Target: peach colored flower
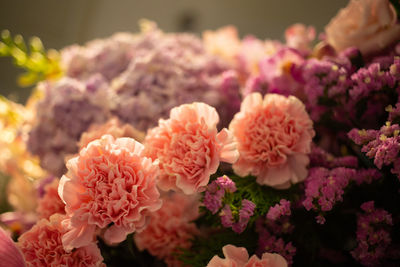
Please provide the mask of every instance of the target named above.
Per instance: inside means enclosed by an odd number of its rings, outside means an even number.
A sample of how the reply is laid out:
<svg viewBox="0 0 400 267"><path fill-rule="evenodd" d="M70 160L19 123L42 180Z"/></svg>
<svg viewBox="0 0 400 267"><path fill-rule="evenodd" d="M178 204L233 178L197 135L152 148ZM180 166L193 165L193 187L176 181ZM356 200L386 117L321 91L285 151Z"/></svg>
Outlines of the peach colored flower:
<svg viewBox="0 0 400 267"><path fill-rule="evenodd" d="M95 243L91 243L86 246L77 249L71 252L66 252L63 247L61 238L65 230L62 226L61 222L64 218L64 215L54 214L48 219L41 219L32 229L20 236L17 244L23 255L28 266L49 266L53 267L60 266L66 266L70 267L79 266L105 266L99 249Z"/></svg>
<svg viewBox="0 0 400 267"><path fill-rule="evenodd" d="M37 212L40 218L50 219L49 218L50 216L57 213L61 214L65 214L65 205L64 203L59 196L58 191L59 179L55 178L51 183L47 184L44 188L45 193L44 195L38 202Z"/></svg>
<svg viewBox="0 0 400 267"><path fill-rule="evenodd" d="M306 111L304 106L300 100L293 96L286 97L281 95L273 94L267 94L264 98L258 93L252 93L245 98L242 103L240 112L236 114L229 127L236 138L238 143L238 148L240 155L239 159L233 166L234 171L241 176L252 175L257 176L257 182L262 185L266 185L278 188L288 188L291 183L296 183L305 179L307 174L307 165L309 161L307 154L311 151L311 142L314 135L313 124Z"/></svg>
<svg viewBox="0 0 400 267"><path fill-rule="evenodd" d="M288 46L299 50L302 51L310 51L310 43L315 39L316 33L315 28L311 26L304 26L306 25L299 23L297 23L292 25L285 30L285 36L286 42Z"/></svg>
<svg viewBox="0 0 400 267"><path fill-rule="evenodd" d="M124 124L116 118L112 118L103 124L92 124L86 132L82 134L78 146L81 147L85 147L92 141L100 138L105 134L110 134L115 138L124 137L128 137L132 138L141 143L143 142L145 135L144 133L136 129L129 124Z"/></svg>
<svg viewBox="0 0 400 267"><path fill-rule="evenodd" d="M21 253L12 240L8 234L0 227L0 260L1 266L14 267L24 267L27 265L25 265L23 257Z"/></svg>
<svg viewBox="0 0 400 267"><path fill-rule="evenodd" d="M376 52L390 45L394 42L400 39L400 26L397 22L397 15L395 10L388 0L351 0L347 7L343 9L333 18L325 28L327 41L339 52L349 47L355 46L364 54Z"/></svg>
<svg viewBox="0 0 400 267"><path fill-rule="evenodd" d="M236 63L236 58L240 48L241 42L239 38L237 29L234 26L230 25L221 28L215 31L208 30L202 33L203 40L206 50L210 53L215 55L220 56L224 59L233 64Z"/></svg>
<svg viewBox="0 0 400 267"><path fill-rule="evenodd" d="M145 155L160 161L160 178L157 185L164 190L181 190L186 194L192 194L200 191L208 184L210 176L215 173L221 160L232 164L238 159L238 153L236 147L236 143L231 133L225 128L218 133L216 126L219 120L219 116L214 108L206 104L197 102L192 104L185 104L172 109L168 120L160 119L159 126L150 130L145 139Z"/></svg>
<svg viewBox="0 0 400 267"><path fill-rule="evenodd" d="M223 259L215 255L208 264L207 267L288 267L286 260L282 256L278 254L266 253L263 254L261 259L254 254L250 259L246 248L242 247L236 247L232 245L225 245L222 249L225 259Z"/></svg>
<svg viewBox="0 0 400 267"><path fill-rule="evenodd" d="M189 196L179 193L174 193L165 195L163 199L163 206L157 211L151 214L151 219L149 225L144 231L135 234L134 239L137 246L140 250L146 249L150 254L165 261L168 266L181 266L180 262L174 257L173 253L176 252L178 247L183 248L190 248L191 244L190 239L200 232L192 221L198 217L198 211L199 203L197 197Z"/></svg>
<svg viewBox="0 0 400 267"><path fill-rule="evenodd" d="M68 173L61 178L59 186L59 195L66 204L66 213L69 217L62 223L68 228L62 239L65 249L70 250L75 247L85 246L91 242L97 230L104 229L103 237L106 242L112 244L122 242L129 233L143 230L147 223L150 213L160 208L162 203L159 197L159 193L156 187L156 180L158 173L158 165L150 159L142 155L143 145L130 138L119 138L115 139L110 135L103 135L101 139L93 141L80 151L78 156L69 160L67 164Z"/></svg>

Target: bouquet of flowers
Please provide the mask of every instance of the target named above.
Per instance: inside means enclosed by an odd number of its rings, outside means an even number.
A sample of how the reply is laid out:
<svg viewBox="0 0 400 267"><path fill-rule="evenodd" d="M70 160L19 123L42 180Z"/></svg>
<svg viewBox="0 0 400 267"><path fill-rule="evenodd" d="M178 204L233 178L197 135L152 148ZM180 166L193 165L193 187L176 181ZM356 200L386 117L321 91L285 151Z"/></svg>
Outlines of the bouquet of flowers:
<svg viewBox="0 0 400 267"><path fill-rule="evenodd" d="M285 30L286 41L262 40L250 35L240 39L234 26L203 32L202 37L183 33L163 33L154 22L142 21L140 34L119 33L105 39L94 40L82 46L73 45L58 51L46 51L38 38L33 38L27 46L22 37L3 31L0 46L0 55L13 57L15 64L27 70L18 80L21 85L36 84L31 96L24 106L2 97L0 101L0 263L9 266L330 266L398 266L400 259L400 65L400 2L385 0L352 0L328 24L317 39L314 27L296 24Z"/></svg>

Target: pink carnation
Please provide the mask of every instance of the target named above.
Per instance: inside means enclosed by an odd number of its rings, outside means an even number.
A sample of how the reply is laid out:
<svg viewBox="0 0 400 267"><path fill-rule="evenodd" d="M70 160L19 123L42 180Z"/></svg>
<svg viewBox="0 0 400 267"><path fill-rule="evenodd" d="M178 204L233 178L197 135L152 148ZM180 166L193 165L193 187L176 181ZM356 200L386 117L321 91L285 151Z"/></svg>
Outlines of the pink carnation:
<svg viewBox="0 0 400 267"><path fill-rule="evenodd" d="M198 217L198 200L196 197L184 195L180 193L174 193L163 198L163 205L161 209L151 214L151 219L149 225L144 231L135 234L134 239L137 246L140 250L146 249L152 255L160 259L165 260L168 266L181 266L180 262L172 254L176 252L178 247L183 248L190 248L191 244L190 240L199 232L196 226L192 221Z"/></svg>
<svg viewBox="0 0 400 267"><path fill-rule="evenodd" d="M145 155L160 161L160 172L159 187L164 190L173 190L182 191L186 194L192 194L202 190L208 184L210 176L215 173L221 160L230 163L234 163L238 157L238 152L236 148L236 143L231 133L225 128L218 133L216 126L219 121L219 116L214 108L204 103L194 103L192 104L185 104L172 109L168 120L160 119L159 126L150 130L147 135L145 141Z"/></svg>
<svg viewBox="0 0 400 267"><path fill-rule="evenodd" d="M300 100L293 96L286 97L281 95L273 94L267 94L264 98L258 93L254 93L249 95L243 100L240 112L236 114L229 127L236 138L238 143L238 148L240 155L239 159L233 166L234 171L241 176L252 175L257 176L257 182L262 185L266 185L278 188L288 188L291 183L296 183L305 179L307 175L307 166L309 159L307 155L311 150L311 142L314 135L313 124L306 111L304 106Z"/></svg>
<svg viewBox="0 0 400 267"><path fill-rule="evenodd" d="M24 267L27 265L25 265L23 257L21 253L12 240L8 234L0 227L0 262L2 266L15 267Z"/></svg>
<svg viewBox="0 0 400 267"><path fill-rule="evenodd" d="M159 193L156 187L156 178L158 174L158 167L152 160L142 155L143 145L130 138L119 138L115 139L110 135L105 135L100 139L91 142L87 147L82 149L77 157L70 159L67 163L68 173L61 178L59 188L59 195L66 204L66 212L69 217L63 223L70 230L63 235L63 246L69 250L75 247L80 247L89 244L94 237L96 230L104 229L104 240L110 244L122 242L129 233L142 230L147 224L149 213L155 211L160 208L162 203L159 197Z"/></svg>
<svg viewBox="0 0 400 267"><path fill-rule="evenodd" d="M249 259L248 253L246 249L242 247L236 247L232 245L227 245L222 248L225 259L223 259L215 255L208 264L207 267L288 267L286 260L282 256L278 254L266 253L262 254L261 259L254 255Z"/></svg>
<svg viewBox="0 0 400 267"><path fill-rule="evenodd" d="M40 220L33 228L21 236L18 241L18 245L24 256L28 266L67 266L71 267L78 266L105 266L99 249L95 243L91 243L86 246L77 249L71 252L66 252L63 247L61 238L65 230L60 223L64 219L64 215L56 214L50 217L50 220L44 219Z"/></svg>
<svg viewBox="0 0 400 267"><path fill-rule="evenodd" d="M44 189L45 193L44 195L38 202L37 212L40 218L44 218L49 219L50 216L57 213L61 214L65 214L65 205L63 201L61 199L58 194L58 191L59 179L54 179L51 183L46 185Z"/></svg>
<svg viewBox="0 0 400 267"><path fill-rule="evenodd" d="M116 118L112 118L103 124L92 124L86 132L82 134L79 143L79 147L85 147L92 141L100 138L105 134L111 134L114 138L125 137L129 137L134 139L139 142L143 142L145 135L144 133L134 128L129 124L124 124Z"/></svg>

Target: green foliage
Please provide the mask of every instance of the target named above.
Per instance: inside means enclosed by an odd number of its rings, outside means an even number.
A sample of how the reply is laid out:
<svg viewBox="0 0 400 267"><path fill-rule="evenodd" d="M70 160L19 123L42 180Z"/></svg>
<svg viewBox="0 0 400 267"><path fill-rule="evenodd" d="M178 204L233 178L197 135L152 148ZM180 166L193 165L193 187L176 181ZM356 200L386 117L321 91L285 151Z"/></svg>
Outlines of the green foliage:
<svg viewBox="0 0 400 267"><path fill-rule="evenodd" d="M42 80L57 78L61 75L60 61L59 53L55 50L45 50L41 41L37 36L30 39L28 46L21 35L16 35L13 39L8 30L4 30L1 32L0 47L0 56L12 58L15 65L27 71L18 77L18 84L23 87L32 85Z"/></svg>

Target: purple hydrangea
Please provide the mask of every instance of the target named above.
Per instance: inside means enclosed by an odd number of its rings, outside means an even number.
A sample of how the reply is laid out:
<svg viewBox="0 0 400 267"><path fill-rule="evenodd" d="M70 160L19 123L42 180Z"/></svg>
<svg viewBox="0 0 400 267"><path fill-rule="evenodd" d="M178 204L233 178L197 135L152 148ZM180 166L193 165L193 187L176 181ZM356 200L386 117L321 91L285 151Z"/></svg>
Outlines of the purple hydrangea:
<svg viewBox="0 0 400 267"><path fill-rule="evenodd" d="M78 151L77 143L82 133L93 123L101 123L106 121L110 116L111 95L107 82L103 79L101 75L97 74L88 79L85 83L78 80L67 77L55 82L44 82L38 86L45 96L37 103L36 110L36 117L29 134L27 145L28 150L33 154L39 156L42 167L58 177L62 175L65 169L65 165L64 161L66 156L74 154Z"/></svg>
<svg viewBox="0 0 400 267"><path fill-rule="evenodd" d="M238 78L222 61L206 52L200 39L191 34L166 34L154 27L148 31L137 36L134 53L127 69L111 82L113 89L117 94L117 104L113 111L122 121L130 123L139 130L145 130L156 125L159 119L167 117L171 108L182 104L196 101L203 102L215 107L218 111L222 122L227 124L239 108L240 103Z"/></svg>

